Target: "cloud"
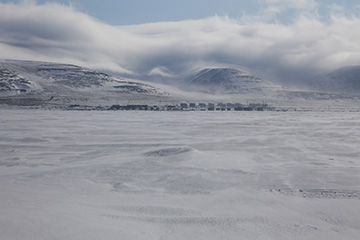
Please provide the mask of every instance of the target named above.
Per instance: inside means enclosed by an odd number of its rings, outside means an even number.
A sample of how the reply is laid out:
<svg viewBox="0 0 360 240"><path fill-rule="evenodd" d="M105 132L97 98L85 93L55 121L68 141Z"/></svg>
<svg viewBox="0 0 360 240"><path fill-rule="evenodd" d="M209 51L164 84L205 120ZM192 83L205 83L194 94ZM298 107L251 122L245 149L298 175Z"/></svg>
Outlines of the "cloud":
<svg viewBox="0 0 360 240"><path fill-rule="evenodd" d="M169 78L175 77L174 76L166 67L162 66L159 66L154 68L147 74L150 76L157 76Z"/></svg>
<svg viewBox="0 0 360 240"><path fill-rule="evenodd" d="M332 70L343 66L360 64L360 31L360 19L353 16L348 17L339 14L333 15L325 22L316 17L309 17L303 10L316 11L316 2L312 0L291 1L287 0L266 0L266 9L278 9L273 11L282 12L289 8L301 10L291 22L285 24L254 17L237 20L216 16L198 20L186 20L178 22L164 22L127 26L111 26L78 11L72 7L53 3L41 5L29 2L25 4L10 4L0 3L0 58L66 62L118 73L132 74L140 78L184 78L194 69L211 66L231 66L249 69L259 74L272 72L271 76L264 75L263 77L283 81L297 81L320 71ZM334 4L333 9L339 9Z"/></svg>

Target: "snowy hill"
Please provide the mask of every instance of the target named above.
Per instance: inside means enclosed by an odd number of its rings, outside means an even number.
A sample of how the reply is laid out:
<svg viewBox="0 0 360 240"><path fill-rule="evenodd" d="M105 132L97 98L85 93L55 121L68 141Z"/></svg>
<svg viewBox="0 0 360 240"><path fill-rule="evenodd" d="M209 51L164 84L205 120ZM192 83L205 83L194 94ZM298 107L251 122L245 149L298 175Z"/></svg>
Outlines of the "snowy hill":
<svg viewBox="0 0 360 240"><path fill-rule="evenodd" d="M349 67L344 67L325 75L318 78L314 80L313 85L315 88L321 91L339 93L351 94L355 94L360 95L360 66L347 66Z"/></svg>
<svg viewBox="0 0 360 240"><path fill-rule="evenodd" d="M303 91L294 89L290 90L252 75L241 70L232 68L210 68L204 69L182 82L182 90L170 85L162 85L108 75L108 74L75 65L28 61L0 60L0 106L36 106L65 107L70 105L95 106L104 107L104 106L136 104L143 105L173 104L177 102L210 102L215 101L240 102L251 99L274 100L281 106L284 102L292 101L291 105L297 105L303 100L314 102L320 100L359 99L348 94ZM355 84L357 78L349 78L348 90L360 89ZM338 79L337 75L346 76L340 72L334 72L333 79Z"/></svg>
<svg viewBox="0 0 360 240"><path fill-rule="evenodd" d="M53 103L57 102L58 104L84 102L92 102L92 104L103 101L114 101L131 99L135 99L139 100L144 99L160 98L168 96L168 93L161 89L139 81L116 77L100 72L74 65L41 62L25 61L7 61L0 61L0 96L9 98L12 97L20 99L28 97L39 100L45 101L50 98Z"/></svg>
<svg viewBox="0 0 360 240"><path fill-rule="evenodd" d="M241 70L232 68L206 68L197 73L195 76L189 78L184 87L195 91L205 92L209 93L230 94L237 94L260 95L265 95L276 92L282 90L282 87L270 82L254 76Z"/></svg>

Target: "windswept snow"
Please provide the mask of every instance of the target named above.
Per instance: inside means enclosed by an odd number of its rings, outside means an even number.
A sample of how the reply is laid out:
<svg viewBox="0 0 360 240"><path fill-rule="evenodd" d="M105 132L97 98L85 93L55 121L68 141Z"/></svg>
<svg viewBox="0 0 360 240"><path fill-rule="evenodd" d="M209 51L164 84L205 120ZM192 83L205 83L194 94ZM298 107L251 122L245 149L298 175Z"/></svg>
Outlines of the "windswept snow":
<svg viewBox="0 0 360 240"><path fill-rule="evenodd" d="M277 112L83 112L20 110L0 110L0 230L2 239L130 239L273 239L356 240L360 234L360 149L360 121L357 113Z"/></svg>

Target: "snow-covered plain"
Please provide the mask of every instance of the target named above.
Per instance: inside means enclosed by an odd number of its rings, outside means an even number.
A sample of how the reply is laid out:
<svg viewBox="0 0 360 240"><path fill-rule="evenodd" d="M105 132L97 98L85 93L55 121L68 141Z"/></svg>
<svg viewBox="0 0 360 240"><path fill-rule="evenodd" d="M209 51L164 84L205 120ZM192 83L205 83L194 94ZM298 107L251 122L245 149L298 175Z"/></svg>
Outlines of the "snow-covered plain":
<svg viewBox="0 0 360 240"><path fill-rule="evenodd" d="M316 239L360 239L360 113L275 112L77 112L34 110L0 110L0 229L1 239L144 239L148 240L157 239Z"/></svg>

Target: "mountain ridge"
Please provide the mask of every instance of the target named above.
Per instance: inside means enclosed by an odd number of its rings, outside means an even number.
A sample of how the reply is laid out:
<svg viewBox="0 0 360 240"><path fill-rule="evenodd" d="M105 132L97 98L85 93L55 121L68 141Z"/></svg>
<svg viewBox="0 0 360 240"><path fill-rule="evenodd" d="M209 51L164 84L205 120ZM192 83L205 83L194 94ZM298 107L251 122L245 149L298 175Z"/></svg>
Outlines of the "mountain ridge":
<svg viewBox="0 0 360 240"><path fill-rule="evenodd" d="M220 67L218 68L205 68L201 70L191 77L189 77L185 83L184 89L188 88L189 90L196 91L218 94L239 94L262 95L266 95L275 93L275 92L283 89L282 87L273 83L254 76L242 70L235 68Z"/></svg>
<svg viewBox="0 0 360 240"><path fill-rule="evenodd" d="M8 60L2 60L0 63L0 96L7 97L28 97L42 99L47 99L52 98L52 102L56 101L60 104L66 104L70 102L84 102L83 100L95 102L117 101L131 99L143 99L162 98L170 95L165 90L155 87L150 84L135 80L112 76L108 74L71 64L54 63L30 61Z"/></svg>
<svg viewBox="0 0 360 240"><path fill-rule="evenodd" d="M155 83L114 76L94 70L70 64L14 60L0 60L0 105L25 106L67 106L71 105L104 106L135 104L144 105L173 105L182 102L211 102L215 101L242 102L254 99L261 102L269 100L281 103L292 101L291 105L297 105L300 101L335 100L358 100L359 96L347 94L289 89L255 76L248 72L235 68L226 67L204 68L185 79L175 85L162 85Z"/></svg>
<svg viewBox="0 0 360 240"><path fill-rule="evenodd" d="M314 79L312 86L316 89L321 91L328 92L348 94L355 94L360 95L360 66L345 66L329 73L324 74Z"/></svg>

